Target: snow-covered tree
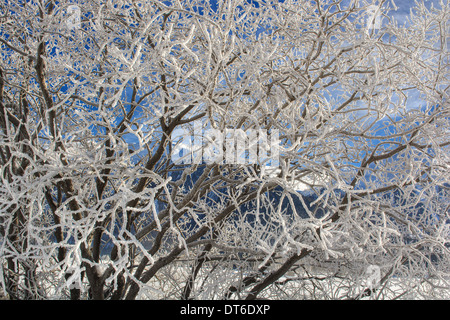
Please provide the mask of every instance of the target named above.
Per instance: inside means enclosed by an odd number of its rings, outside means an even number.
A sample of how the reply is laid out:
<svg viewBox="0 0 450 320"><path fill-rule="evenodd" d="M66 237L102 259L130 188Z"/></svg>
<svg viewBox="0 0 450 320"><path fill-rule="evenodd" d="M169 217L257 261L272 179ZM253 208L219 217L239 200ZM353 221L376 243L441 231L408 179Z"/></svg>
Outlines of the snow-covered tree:
<svg viewBox="0 0 450 320"><path fill-rule="evenodd" d="M0 285L2 293L12 299L161 299L270 299L449 298L450 123L448 34L449 2L442 0L437 9L418 1L405 22L395 20L395 1L348 0L222 1L191 0L163 1L142 0L10 1L0 3ZM239 162L233 144L241 132L250 146ZM180 143L191 145L187 161L179 161Z"/></svg>

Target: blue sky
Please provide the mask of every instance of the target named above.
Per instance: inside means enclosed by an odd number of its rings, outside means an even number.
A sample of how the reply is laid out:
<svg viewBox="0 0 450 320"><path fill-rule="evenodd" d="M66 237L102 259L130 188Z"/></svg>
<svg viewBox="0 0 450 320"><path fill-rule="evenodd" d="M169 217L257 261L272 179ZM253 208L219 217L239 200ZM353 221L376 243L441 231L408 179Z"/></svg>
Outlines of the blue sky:
<svg viewBox="0 0 450 320"><path fill-rule="evenodd" d="M401 23L407 22L407 17L409 16L411 8L414 6L414 0L386 0L386 5L392 8L394 7L393 3L395 3L396 9L397 10L393 10L388 14L397 20ZM440 0L424 0L426 6L429 8L433 5L436 8L440 8L439 4ZM137 138L132 135L133 134L128 134L127 139L129 141L137 142ZM214 8L216 4L219 0L209 0L213 7ZM413 99L414 103L424 104L418 99ZM136 112L136 116L139 116L141 110L137 109ZM257 1L263 1L261 0L248 0L248 2ZM129 90L123 94L125 95L130 94ZM346 0L351 1L353 0ZM358 0L363 1L365 0Z"/></svg>
<svg viewBox="0 0 450 320"><path fill-rule="evenodd" d="M395 5L397 6L397 10L391 12L390 15L396 19L400 22L405 22L407 17L410 13L410 9L414 6L415 1L413 0L394 0ZM440 0L424 0L424 2L427 8L431 8L432 4L435 8L441 8L440 3L439 5ZM392 2L391 4L392 0L387 0L391 7L393 7Z"/></svg>

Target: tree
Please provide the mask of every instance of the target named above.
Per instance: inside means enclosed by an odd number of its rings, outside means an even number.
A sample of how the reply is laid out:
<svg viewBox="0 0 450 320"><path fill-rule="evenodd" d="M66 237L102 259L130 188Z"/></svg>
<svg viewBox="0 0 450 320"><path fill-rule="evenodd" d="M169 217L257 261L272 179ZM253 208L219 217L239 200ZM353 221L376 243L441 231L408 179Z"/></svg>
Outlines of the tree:
<svg viewBox="0 0 450 320"><path fill-rule="evenodd" d="M438 10L417 2L406 27L389 16L389 3L365 1L261 1L225 0L216 4L205 1L80 1L71 6L51 1L16 1L1 3L0 122L1 183L0 188L0 259L2 292L12 299L128 299L145 298L206 299L306 298L325 299L449 297L449 171L448 34L449 3L443 0ZM251 161L248 149L243 163L218 156L236 152L230 141L239 130L256 146L257 161ZM179 161L179 133L198 148L188 162ZM199 153L210 150L217 158L198 159ZM374 282L368 270L380 271ZM263 144L273 136L279 144ZM380 12L374 26L374 12ZM378 4L379 11L369 10Z"/></svg>

